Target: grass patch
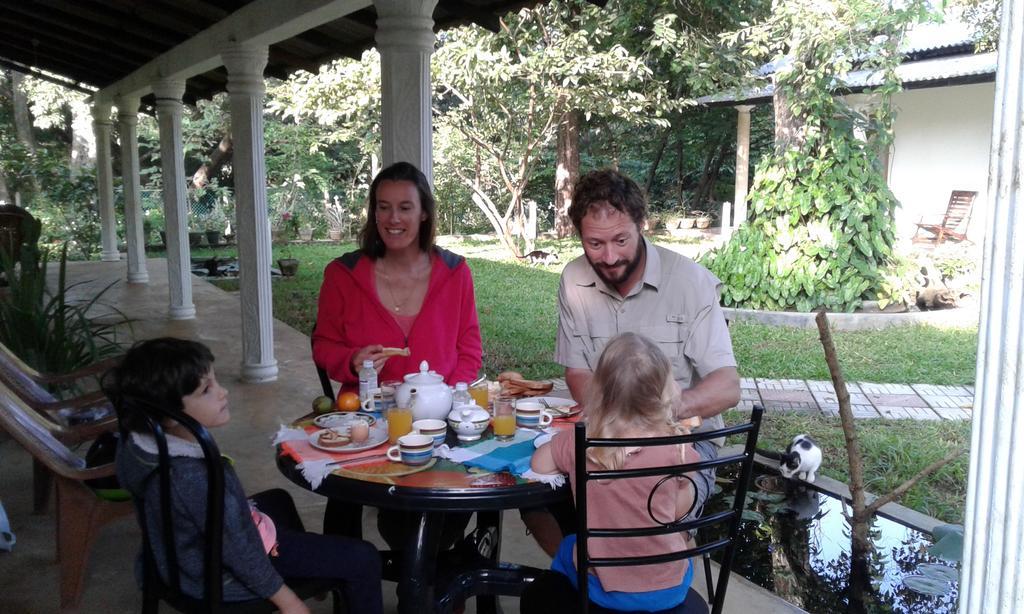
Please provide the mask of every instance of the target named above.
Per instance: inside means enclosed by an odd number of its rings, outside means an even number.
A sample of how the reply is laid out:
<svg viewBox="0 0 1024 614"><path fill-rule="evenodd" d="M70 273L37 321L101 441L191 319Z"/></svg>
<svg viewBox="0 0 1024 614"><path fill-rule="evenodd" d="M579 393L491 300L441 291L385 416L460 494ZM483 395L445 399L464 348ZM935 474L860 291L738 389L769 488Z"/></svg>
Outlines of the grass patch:
<svg viewBox="0 0 1024 614"><path fill-rule="evenodd" d="M873 494L880 495L889 492L928 465L944 457L955 449L965 450L963 456L916 485L900 500L901 504L949 523L962 523L965 505L971 426L970 421L928 421L871 419L856 421L864 462L866 488ZM807 414L770 412L765 414L757 447L767 450L782 451L796 434L808 434L818 442L823 452L821 473L844 483L849 483L848 464L840 419ZM725 414L726 424L736 424L748 419L750 413L733 410Z"/></svg>
<svg viewBox="0 0 1024 614"><path fill-rule="evenodd" d="M970 385L974 383L977 340L977 328L941 328L923 325L872 331L833 331L833 339L847 380L889 383L920 383L954 385ZM826 380L830 378L816 329L795 329L735 321L730 327L735 354L742 376L751 377Z"/></svg>
<svg viewBox="0 0 1024 614"><path fill-rule="evenodd" d="M565 264L583 252L576 238L545 242L538 247L557 254L561 263L549 266L529 266L523 261L505 256L496 240L444 238L443 246L465 256L473 273L484 351L484 370L490 375L511 368L530 378L562 377L563 369L552 361L557 320L557 289L559 276ZM977 338L977 327L946 329L922 325L874 331L835 331L833 335L847 379L854 381L971 385L974 379ZM748 377L828 380L829 376L816 330L793 329L736 321L730 328L741 375ZM355 248L354 244L274 245L273 260L288 256L301 260L297 276L274 281L274 316L307 334L313 327L323 268L334 258ZM692 239L657 238L658 243L684 252L694 245ZM195 249L193 256L234 257L235 249ZM237 291L237 282L216 280L217 286Z"/></svg>

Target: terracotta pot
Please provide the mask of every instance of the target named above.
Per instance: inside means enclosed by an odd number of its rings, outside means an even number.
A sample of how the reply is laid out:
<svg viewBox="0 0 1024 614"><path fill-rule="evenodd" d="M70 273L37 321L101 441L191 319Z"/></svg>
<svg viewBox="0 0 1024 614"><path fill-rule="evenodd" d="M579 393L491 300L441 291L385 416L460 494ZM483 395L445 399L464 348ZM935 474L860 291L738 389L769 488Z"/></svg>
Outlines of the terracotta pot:
<svg viewBox="0 0 1024 614"><path fill-rule="evenodd" d="M328 236L331 241L341 241L342 232L340 229L336 230L332 229L328 231Z"/></svg>
<svg viewBox="0 0 1024 614"><path fill-rule="evenodd" d="M692 217L683 217L679 219L679 223L678 228L682 229L686 229L693 228L695 223L696 219Z"/></svg>
<svg viewBox="0 0 1024 614"><path fill-rule="evenodd" d="M206 231L205 235L208 245L213 246L219 246L221 243L222 232L218 231Z"/></svg>
<svg viewBox="0 0 1024 614"><path fill-rule="evenodd" d="M205 233L200 232L188 232L189 247L199 247L201 244Z"/></svg>
<svg viewBox="0 0 1024 614"><path fill-rule="evenodd" d="M310 227L303 227L298 230L300 240L307 242L312 241L313 229Z"/></svg>
<svg viewBox="0 0 1024 614"><path fill-rule="evenodd" d="M709 228L712 221L710 217L703 217L695 219L695 224L696 228L701 229L705 229Z"/></svg>
<svg viewBox="0 0 1024 614"><path fill-rule="evenodd" d="M279 259L277 263L282 276L289 277L293 276L296 274L299 267L299 260L292 258L287 258L283 259Z"/></svg>

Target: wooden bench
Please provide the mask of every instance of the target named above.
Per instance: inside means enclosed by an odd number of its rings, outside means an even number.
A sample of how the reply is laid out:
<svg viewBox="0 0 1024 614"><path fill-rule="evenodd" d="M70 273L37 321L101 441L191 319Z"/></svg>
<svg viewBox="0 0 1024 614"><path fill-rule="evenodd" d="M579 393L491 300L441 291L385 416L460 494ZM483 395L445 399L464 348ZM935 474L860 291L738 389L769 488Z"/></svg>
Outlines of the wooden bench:
<svg viewBox="0 0 1024 614"><path fill-rule="evenodd" d="M131 514L133 509L130 501L112 502L98 496L84 481L115 475L115 468L112 463L87 469L85 462L52 434L39 414L30 408L6 385L0 383L0 426L39 463L55 476L57 494L56 515L56 552L59 565L61 611L77 611L82 596L89 551L99 529L117 518Z"/></svg>
<svg viewBox="0 0 1024 614"><path fill-rule="evenodd" d="M53 375L40 373L25 363L5 346L0 343L0 383L4 384L29 407L43 418L41 424L59 441L71 445L93 440L102 433L114 431L117 427L116 416L109 401L101 391L96 390L68 399L59 399L49 391L48 386L66 386L82 380L100 375L116 364L117 359L104 360L67 374ZM33 512L39 514L44 513L47 506L51 483L48 472L37 461L34 466L34 487ZM98 414L99 419L85 419Z"/></svg>

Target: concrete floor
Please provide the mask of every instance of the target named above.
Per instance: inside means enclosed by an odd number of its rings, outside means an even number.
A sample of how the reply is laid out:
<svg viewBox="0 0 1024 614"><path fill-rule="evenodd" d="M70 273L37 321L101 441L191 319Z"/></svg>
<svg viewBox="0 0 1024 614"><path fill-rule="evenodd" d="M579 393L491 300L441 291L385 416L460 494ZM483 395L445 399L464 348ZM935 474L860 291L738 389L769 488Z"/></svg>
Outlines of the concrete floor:
<svg viewBox="0 0 1024 614"><path fill-rule="evenodd" d="M319 394L319 383L310 357L308 336L276 320L273 339L280 372L278 381L261 384L245 384L239 380L241 353L239 295L226 293L200 279L193 277L193 295L198 315L194 320L172 321L167 318L166 261L152 258L148 263L150 283L142 286L125 284L126 263L68 263L69 282L88 281L80 290L101 287L120 279L105 295L105 301L133 319L131 330L123 340L169 335L198 339L209 345L215 354L218 379L229 389L233 420L214 433L222 451L235 459L235 466L248 493L279 486L291 492L308 529L320 530L325 499L291 484L277 472L270 441L278 426L308 411L310 400ZM0 495L18 542L11 553L0 552L0 611L6 614L58 612L58 578L54 547L54 511L38 517L31 514L31 460L23 450L0 433ZM132 564L140 542L134 520L130 516L103 529L92 549L81 612L106 614L139 611L142 602L132 574ZM798 612L802 611L734 574L727 595L725 612ZM502 547L503 560L546 568L549 561L528 535L516 511L505 513ZM385 611L395 611L394 584L385 584ZM367 538L382 546L372 518L366 518ZM501 599L504 612L518 612L518 599ZM329 602L310 602L314 612L329 612ZM277 280L274 289L281 288L288 280ZM474 612L473 605L468 603L467 612Z"/></svg>

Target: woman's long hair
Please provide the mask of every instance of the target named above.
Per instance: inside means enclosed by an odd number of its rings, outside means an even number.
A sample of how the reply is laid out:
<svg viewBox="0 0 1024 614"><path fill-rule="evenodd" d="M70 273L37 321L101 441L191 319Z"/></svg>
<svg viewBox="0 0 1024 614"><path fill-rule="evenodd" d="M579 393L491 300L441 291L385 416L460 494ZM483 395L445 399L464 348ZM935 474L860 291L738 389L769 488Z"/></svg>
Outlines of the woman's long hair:
<svg viewBox="0 0 1024 614"><path fill-rule="evenodd" d="M633 333L623 333L610 340L604 348L592 378L585 403L587 419L587 434L589 438L615 438L628 436L638 430L654 436L683 434L674 417L675 392L670 361L655 343L643 336ZM588 451L588 459L604 469L620 469L624 464L625 448L593 448Z"/></svg>
<svg viewBox="0 0 1024 614"><path fill-rule="evenodd" d="M418 244L421 251L427 252L433 248L435 237L435 217L436 203L425 175L413 165L407 162L398 162L381 170L370 185L366 222L359 234L360 247L363 253L374 259L382 257L386 248L380 236L376 223L377 189L382 181L407 181L414 184L419 195L422 211L427 215L420 224L418 236Z"/></svg>

